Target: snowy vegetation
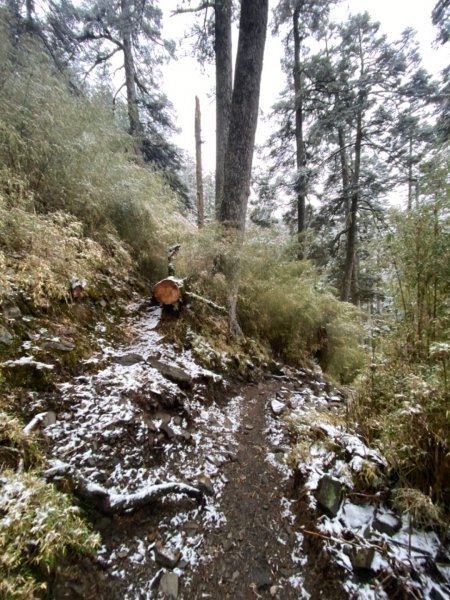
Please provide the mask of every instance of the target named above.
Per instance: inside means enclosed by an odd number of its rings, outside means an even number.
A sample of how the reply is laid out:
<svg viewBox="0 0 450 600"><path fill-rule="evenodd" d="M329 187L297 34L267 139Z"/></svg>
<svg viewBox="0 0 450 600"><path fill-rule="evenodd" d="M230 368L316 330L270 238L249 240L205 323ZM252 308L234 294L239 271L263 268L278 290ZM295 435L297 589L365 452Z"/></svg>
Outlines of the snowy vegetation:
<svg viewBox="0 0 450 600"><path fill-rule="evenodd" d="M423 70L411 30L391 46L366 13L336 27L328 22L329 2L308 0L301 11L297 2L281 0L275 14L276 28L284 37L286 88L272 115L280 127L266 147L267 170L253 185L259 196L249 222L245 221L250 164L239 185L229 177L241 160L234 145L229 151L214 222L212 181L208 181L207 226L196 230L192 165L166 138L173 128L168 101L158 88L158 69L173 55L174 45L161 38L161 13L157 2L122 1L120 14L101 0L78 7L69 2L51 3L36 15L32 2L0 2L0 14L0 470L0 596L7 598L43 597L46 581L78 553L92 554L100 542L74 498L46 482L43 439L23 429L39 406L39 394L78 372L81 359L90 359L99 348L110 357L109 341L129 335L119 324L126 302L137 292L148 297L152 284L167 275L167 249L181 242L175 271L193 293L233 312L233 324L206 305L187 302L165 327L166 340L189 350L202 365L238 379L261 377L275 360L297 368L319 366L348 397L347 421L360 435L388 461L383 474L371 464L361 466L351 483L361 494L378 488L386 478L397 483L392 505L414 514L415 524L445 533L450 512L450 212L448 108L448 73L438 82ZM287 423L292 443L288 463L294 472L312 460L314 413L300 414ZM206 13L199 49L213 55L210 34L220 17L231 28L231 14ZM123 53L126 96L115 93L110 61L117 52ZM407 209L386 210L386 196L393 192L403 194ZM344 424L324 426L335 452ZM239 147L243 115L234 116L231 138ZM213 388L222 377L194 366ZM70 287L75 279L83 282L80 303ZM315 54L304 49L308 37L322 48ZM439 11L435 12L442 42L447 41ZM252 98L252 114L257 115L257 98Z"/></svg>

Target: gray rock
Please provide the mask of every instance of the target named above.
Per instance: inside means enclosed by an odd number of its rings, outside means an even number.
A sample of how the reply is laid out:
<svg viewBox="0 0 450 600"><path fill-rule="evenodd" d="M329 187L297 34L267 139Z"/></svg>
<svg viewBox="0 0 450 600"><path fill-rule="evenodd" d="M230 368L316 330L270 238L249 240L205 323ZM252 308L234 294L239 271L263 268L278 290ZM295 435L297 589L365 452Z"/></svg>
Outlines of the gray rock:
<svg viewBox="0 0 450 600"><path fill-rule="evenodd" d="M400 530L402 524L400 519L393 513L378 513L375 517L373 521L373 528L381 533L383 533L389 536L392 536Z"/></svg>
<svg viewBox="0 0 450 600"><path fill-rule="evenodd" d="M281 415L286 409L286 405L283 403L275 399L274 398L271 402L271 408L274 415L277 416Z"/></svg>
<svg viewBox="0 0 450 600"><path fill-rule="evenodd" d="M256 565L252 570L250 576L252 583L255 583L257 588L260 589L269 588L272 584L272 574L270 566L268 562L264 557L260 557Z"/></svg>
<svg viewBox="0 0 450 600"><path fill-rule="evenodd" d="M173 366L162 362L151 357L148 362L153 368L157 370L165 377L178 385L182 388L188 389L192 389L193 385L193 378L189 373L178 367Z"/></svg>
<svg viewBox="0 0 450 600"><path fill-rule="evenodd" d="M351 560L353 568L356 571L362 570L363 571L367 571L371 570L372 563L375 553L375 549L371 547L362 547L354 550L351 557Z"/></svg>
<svg viewBox="0 0 450 600"><path fill-rule="evenodd" d="M66 352L73 351L76 345L69 340L62 338L59 340L46 340L42 343L42 347L46 349L51 350Z"/></svg>
<svg viewBox="0 0 450 600"><path fill-rule="evenodd" d="M144 357L139 354L135 353L130 353L123 355L114 357L114 363L118 364L122 366L131 366L145 361Z"/></svg>
<svg viewBox="0 0 450 600"><path fill-rule="evenodd" d="M319 506L326 515L332 518L336 516L340 506L343 496L343 485L338 481L326 475L319 481L317 490L315 495Z"/></svg>
<svg viewBox="0 0 450 600"><path fill-rule="evenodd" d="M154 549L155 555L155 559L161 566L172 569L177 565L181 557L181 552L177 549L173 550L163 547L162 542L157 542Z"/></svg>
<svg viewBox="0 0 450 600"><path fill-rule="evenodd" d="M9 346L11 345L13 341L13 337L12 335L4 326L0 325L0 343L4 345Z"/></svg>
<svg viewBox="0 0 450 600"><path fill-rule="evenodd" d="M174 599L178 598L179 582L179 578L175 573L171 572L166 572L162 577L160 582L159 589L162 593L169 597L169 598Z"/></svg>
<svg viewBox="0 0 450 600"><path fill-rule="evenodd" d="M160 428L161 430L166 436L169 440L173 439L175 437L175 433L174 432L169 425L165 424L162 424Z"/></svg>
<svg viewBox="0 0 450 600"><path fill-rule="evenodd" d="M57 420L56 413L52 411L48 411L44 414L43 414L41 423L43 428L47 427L56 423Z"/></svg>
<svg viewBox="0 0 450 600"><path fill-rule="evenodd" d="M198 476L196 484L198 488L208 495L214 495L214 488L213 484L209 478L206 475L202 474Z"/></svg>
<svg viewBox="0 0 450 600"><path fill-rule="evenodd" d="M3 308L3 313L5 318L9 320L13 320L18 318L21 317L21 312L19 308L13 305L8 305Z"/></svg>

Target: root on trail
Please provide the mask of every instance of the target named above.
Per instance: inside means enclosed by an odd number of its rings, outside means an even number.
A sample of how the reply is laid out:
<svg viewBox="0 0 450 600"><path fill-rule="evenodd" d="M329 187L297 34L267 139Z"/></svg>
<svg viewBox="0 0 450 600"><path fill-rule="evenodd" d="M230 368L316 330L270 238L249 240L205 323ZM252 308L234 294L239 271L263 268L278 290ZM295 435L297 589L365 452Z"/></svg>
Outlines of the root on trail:
<svg viewBox="0 0 450 600"><path fill-rule="evenodd" d="M185 494L203 504L208 491L202 487L198 487L178 482L172 482L146 486L137 492L129 494L119 494L111 492L102 486L90 481L65 462L52 461L52 467L44 473L46 480L53 480L62 478L69 483L73 491L78 497L92 505L107 516L117 515L136 510L148 504L169 494Z"/></svg>

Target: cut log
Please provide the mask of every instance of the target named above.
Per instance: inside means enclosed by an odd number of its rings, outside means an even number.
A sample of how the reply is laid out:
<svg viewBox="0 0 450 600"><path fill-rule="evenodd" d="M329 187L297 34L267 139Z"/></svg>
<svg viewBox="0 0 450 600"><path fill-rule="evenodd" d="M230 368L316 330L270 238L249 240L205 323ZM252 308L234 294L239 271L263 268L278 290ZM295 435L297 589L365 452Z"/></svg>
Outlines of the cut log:
<svg viewBox="0 0 450 600"><path fill-rule="evenodd" d="M154 285L153 290L153 295L158 302L167 306L176 304L181 298L183 290L183 280L172 278L174 277L170 277L162 280Z"/></svg>

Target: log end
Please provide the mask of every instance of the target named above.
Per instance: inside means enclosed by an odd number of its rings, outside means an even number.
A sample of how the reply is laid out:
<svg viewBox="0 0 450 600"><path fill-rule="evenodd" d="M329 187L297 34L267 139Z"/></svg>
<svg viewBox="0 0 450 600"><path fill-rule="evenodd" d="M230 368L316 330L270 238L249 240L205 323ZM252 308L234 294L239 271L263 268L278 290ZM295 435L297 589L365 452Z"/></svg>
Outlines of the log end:
<svg viewBox="0 0 450 600"><path fill-rule="evenodd" d="M154 285L153 290L153 294L156 300L160 303L164 305L172 305L179 301L181 297L182 292L182 288L177 282L172 279L164 279Z"/></svg>

